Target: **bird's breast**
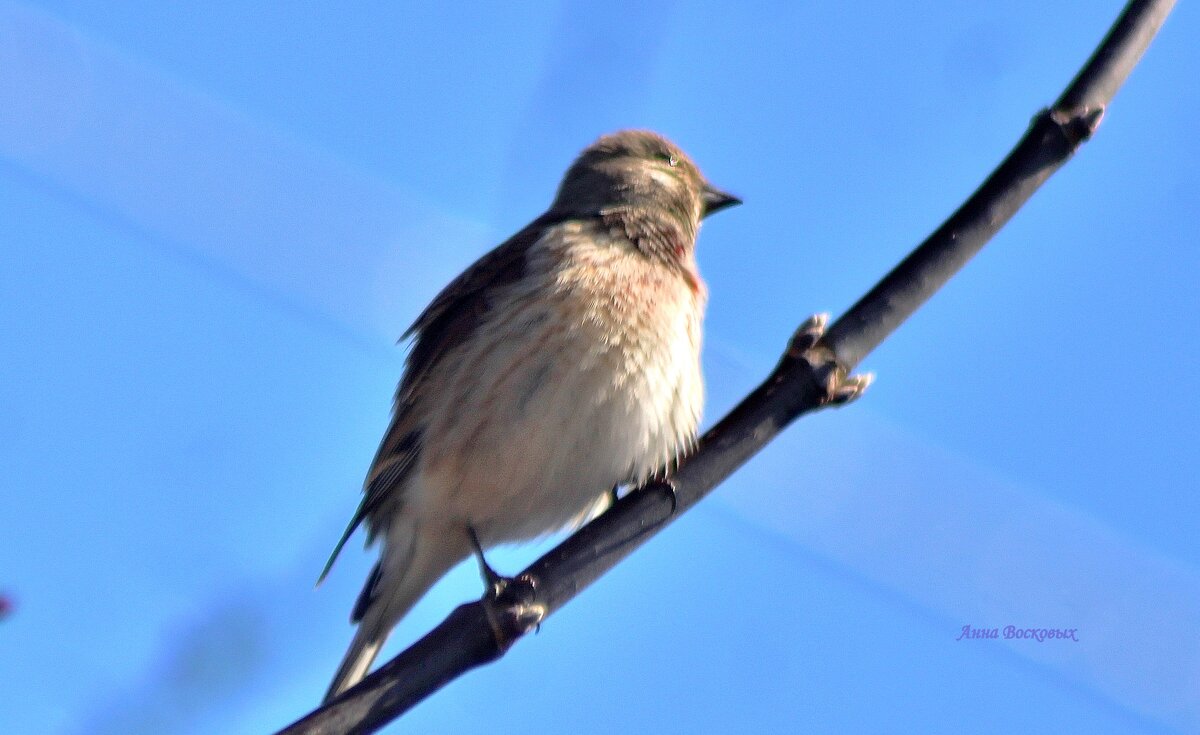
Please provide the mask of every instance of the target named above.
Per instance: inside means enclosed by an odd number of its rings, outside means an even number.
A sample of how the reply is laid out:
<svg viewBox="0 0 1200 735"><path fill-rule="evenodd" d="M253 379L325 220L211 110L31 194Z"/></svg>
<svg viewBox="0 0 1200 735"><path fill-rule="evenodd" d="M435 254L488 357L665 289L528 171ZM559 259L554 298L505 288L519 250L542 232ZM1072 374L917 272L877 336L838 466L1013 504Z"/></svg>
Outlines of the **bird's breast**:
<svg viewBox="0 0 1200 735"><path fill-rule="evenodd" d="M694 442L704 398L699 359L704 293L676 270L652 261L630 249L569 233L548 243L540 242L530 254L525 277L492 305L483 324L459 350L444 380L446 386L426 431L422 475L429 506L465 517L493 542L531 537L560 528L615 483L639 482L676 461Z"/></svg>

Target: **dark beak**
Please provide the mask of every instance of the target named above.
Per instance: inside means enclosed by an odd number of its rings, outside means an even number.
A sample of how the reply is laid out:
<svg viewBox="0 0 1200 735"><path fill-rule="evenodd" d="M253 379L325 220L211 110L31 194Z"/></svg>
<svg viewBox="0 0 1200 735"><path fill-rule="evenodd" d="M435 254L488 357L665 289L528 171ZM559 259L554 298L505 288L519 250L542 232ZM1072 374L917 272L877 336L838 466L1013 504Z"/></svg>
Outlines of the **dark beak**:
<svg viewBox="0 0 1200 735"><path fill-rule="evenodd" d="M742 200L737 197L716 188L709 184L706 184L702 191L703 210L702 217L706 217L724 209L734 206L742 204Z"/></svg>

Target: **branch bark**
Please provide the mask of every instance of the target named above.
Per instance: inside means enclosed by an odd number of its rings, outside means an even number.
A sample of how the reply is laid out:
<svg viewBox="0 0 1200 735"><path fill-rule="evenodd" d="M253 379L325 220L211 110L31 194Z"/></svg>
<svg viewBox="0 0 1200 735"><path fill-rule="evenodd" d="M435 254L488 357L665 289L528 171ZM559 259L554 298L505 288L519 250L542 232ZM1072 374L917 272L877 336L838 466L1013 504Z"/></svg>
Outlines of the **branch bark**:
<svg viewBox="0 0 1200 735"><path fill-rule="evenodd" d="M702 498L799 416L829 404L848 373L979 251L1039 187L1094 133L1108 105L1174 6L1174 0L1132 0L1099 46L1054 105L1038 114L1010 154L959 209L812 344L809 322L799 330L772 374L702 438L698 450L683 462L669 483L656 482L626 495L607 511L528 567L502 594L459 606L435 629L343 695L281 731L278 735L361 734L374 732L468 670L495 660L519 639Z"/></svg>

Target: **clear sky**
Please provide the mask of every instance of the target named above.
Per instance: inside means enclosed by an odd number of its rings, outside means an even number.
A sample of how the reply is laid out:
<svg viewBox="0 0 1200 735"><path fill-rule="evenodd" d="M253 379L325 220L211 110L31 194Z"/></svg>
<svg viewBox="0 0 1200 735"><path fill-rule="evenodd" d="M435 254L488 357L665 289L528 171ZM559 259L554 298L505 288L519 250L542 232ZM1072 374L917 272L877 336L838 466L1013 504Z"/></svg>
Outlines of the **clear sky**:
<svg viewBox="0 0 1200 735"><path fill-rule="evenodd" d="M14 608L0 623L0 733L126 734L271 732L316 705L352 633L346 616L373 559L356 537L322 588L312 584L356 504L361 480L384 427L404 353L394 340L449 277L543 210L571 156L601 133L635 125L665 132L746 204L706 222L699 255L711 292L705 355L711 423L770 370L793 327L812 312L844 310L963 199L1074 74L1118 12L1122 2L891 3L557 2L418 9L402 4L0 2L0 589ZM879 379L859 404L802 420L695 510L574 601L499 663L461 678L391 728L393 732L705 732L1200 733L1199 293L1200 17L1194 2L1178 8L1088 145L947 288L864 363ZM474 568L463 566L432 592L393 637L393 652L481 590ZM1006 627L1077 629L1077 641L1004 640ZM514 572L545 546L498 551L492 563ZM957 640L964 626L1002 629L999 640Z"/></svg>

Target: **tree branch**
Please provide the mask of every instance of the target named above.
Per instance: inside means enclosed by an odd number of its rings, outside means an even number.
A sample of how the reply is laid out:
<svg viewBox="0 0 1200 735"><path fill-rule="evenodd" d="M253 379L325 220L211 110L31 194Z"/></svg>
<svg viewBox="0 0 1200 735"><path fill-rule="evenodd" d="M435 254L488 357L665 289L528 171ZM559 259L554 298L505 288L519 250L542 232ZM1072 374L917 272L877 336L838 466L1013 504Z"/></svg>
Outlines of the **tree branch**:
<svg viewBox="0 0 1200 735"><path fill-rule="evenodd" d="M462 605L430 633L335 700L281 731L278 735L359 734L374 732L464 672L499 658L515 642L706 495L797 417L836 401L838 388L852 369L974 256L1051 174L1055 172L1093 134L1107 106L1173 7L1173 0L1135 0L1129 3L1099 47L1053 106L1036 115L1026 133L1002 163L958 210L816 341L811 320L798 331L772 374L702 438L698 450L684 461L668 483L656 482L630 493L526 569L501 595Z"/></svg>

